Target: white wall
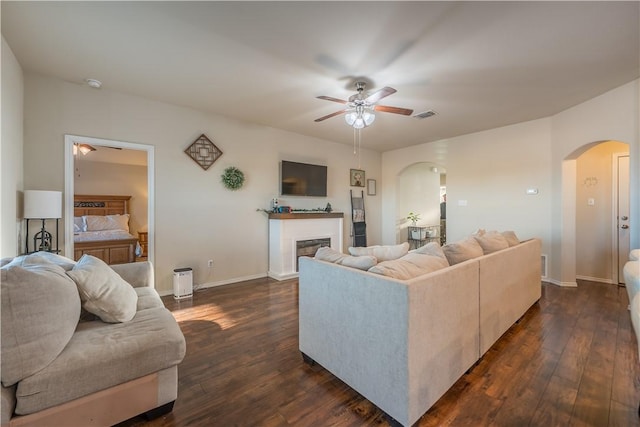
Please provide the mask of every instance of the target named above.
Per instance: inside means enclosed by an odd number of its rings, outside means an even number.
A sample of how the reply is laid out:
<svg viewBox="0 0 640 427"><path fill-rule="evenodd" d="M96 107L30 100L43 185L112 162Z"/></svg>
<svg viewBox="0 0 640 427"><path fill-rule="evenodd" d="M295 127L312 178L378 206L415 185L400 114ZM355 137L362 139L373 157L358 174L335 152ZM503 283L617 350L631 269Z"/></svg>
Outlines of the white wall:
<svg viewBox="0 0 640 427"><path fill-rule="evenodd" d="M444 166L447 172L447 241L454 241L479 228L504 230L513 229L520 238L540 237L543 243L542 252L548 255L549 280L560 285L575 285L576 270L575 261L576 248L575 211L576 165L564 160L577 158L583 146L599 141L617 140L629 144L631 160L631 246L640 246L640 200L639 81L636 80L551 117L384 153L382 157L383 194L383 243L395 243L397 214L395 210L396 200L395 177L406 166L417 161L428 161ZM527 188L538 188L538 196L529 196L524 194Z"/></svg>
<svg viewBox="0 0 640 427"><path fill-rule="evenodd" d="M74 194L117 195L129 195L130 231L135 237L139 231L147 231L147 208L148 202L147 193L147 166L117 164L92 161L83 161L81 154L76 157L75 167L76 171L74 185Z"/></svg>
<svg viewBox="0 0 640 427"><path fill-rule="evenodd" d="M514 230L521 239L540 237L543 241L543 253L548 249L549 231L551 192L551 181L548 173L549 155L549 119L543 119L459 137L383 153L383 179L385 191L383 202L383 242L390 244L395 240L395 222L405 212L395 212L397 190L393 184L397 175L409 164L418 160L435 163L446 169L447 203L447 241L452 242L465 236L479 228L503 230ZM528 188L538 188L538 195L530 196L525 193Z"/></svg>
<svg viewBox="0 0 640 427"><path fill-rule="evenodd" d="M22 192L24 188L23 177L23 117L24 83L23 72L21 67L4 38L2 36L1 53L1 86L0 90L1 106L1 132L0 143L1 189L0 210L1 214L0 241L0 258L15 256L22 252L24 247L21 224L22 210Z"/></svg>
<svg viewBox="0 0 640 427"><path fill-rule="evenodd" d="M54 189L64 190L64 166L63 147L64 133L153 145L155 149L155 250L156 284L161 292L170 292L172 287L172 269L179 267L193 267L195 283L223 284L254 277L265 277L268 267L268 222L266 214L256 210L269 208L271 198L278 195L279 161L283 159L328 165L328 198L281 198L281 203L298 208L324 207L329 201L335 210L345 212L345 236L349 236L350 226L349 169L359 166L349 146L312 138L138 97L109 91L108 87L98 90L31 73L25 73L25 118L24 155L31 160L25 164L25 183L29 188L46 184ZM206 172L182 151L204 132L225 154ZM381 196L366 196L368 242L372 244L380 243L380 214ZM247 179L244 187L238 191L225 190L220 181L220 175L226 166L235 166L244 171ZM363 149L361 163L368 179L380 180L380 154ZM207 259L214 259L214 268L208 273ZM345 250L352 240L345 238Z"/></svg>
<svg viewBox="0 0 640 427"><path fill-rule="evenodd" d="M410 165L398 174L396 187L397 191L397 202L396 211L399 217L397 218L398 222L396 242L404 242L408 240L407 226L411 225L411 221L406 219L409 212L419 213L420 219L417 223L418 226L439 226L440 222L440 173L433 171L435 164L424 162Z"/></svg>

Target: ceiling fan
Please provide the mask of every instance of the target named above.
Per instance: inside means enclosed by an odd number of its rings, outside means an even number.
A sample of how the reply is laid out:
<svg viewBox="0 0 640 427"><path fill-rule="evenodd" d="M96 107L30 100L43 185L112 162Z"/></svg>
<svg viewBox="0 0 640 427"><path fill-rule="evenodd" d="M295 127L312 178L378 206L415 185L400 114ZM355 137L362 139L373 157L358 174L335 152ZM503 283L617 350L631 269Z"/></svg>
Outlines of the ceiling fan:
<svg viewBox="0 0 640 427"><path fill-rule="evenodd" d="M347 108L316 119L315 122L319 122L345 113L345 119L347 123L357 129L368 126L374 121L375 117L374 111L385 112L410 116L414 110L404 108L381 105L376 105L379 100L396 92L396 89L389 87L385 87L371 94L367 95L363 94L366 84L365 82L359 81L355 83L357 94L352 95L348 100L344 100L328 96L318 96L317 98L347 105Z"/></svg>

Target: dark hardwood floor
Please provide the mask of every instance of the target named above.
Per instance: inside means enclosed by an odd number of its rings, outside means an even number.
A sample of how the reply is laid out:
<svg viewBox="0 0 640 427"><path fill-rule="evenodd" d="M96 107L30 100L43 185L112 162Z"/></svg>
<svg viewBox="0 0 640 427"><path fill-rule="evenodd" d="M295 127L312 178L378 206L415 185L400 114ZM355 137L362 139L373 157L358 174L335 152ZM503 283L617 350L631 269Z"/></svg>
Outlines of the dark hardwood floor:
<svg viewBox="0 0 640 427"><path fill-rule="evenodd" d="M417 423L421 426L640 426L638 415L640 388L637 346L627 309L628 299L625 287L582 281L577 288L564 288L543 284L543 297L489 351L478 364L459 380ZM187 354L179 369L179 395L172 413L149 422L138 416L118 426L388 426L381 411L321 367L304 365L298 349L298 300L296 279L283 282L261 279L197 291L191 301L175 302L171 296L163 298L182 328L187 342Z"/></svg>

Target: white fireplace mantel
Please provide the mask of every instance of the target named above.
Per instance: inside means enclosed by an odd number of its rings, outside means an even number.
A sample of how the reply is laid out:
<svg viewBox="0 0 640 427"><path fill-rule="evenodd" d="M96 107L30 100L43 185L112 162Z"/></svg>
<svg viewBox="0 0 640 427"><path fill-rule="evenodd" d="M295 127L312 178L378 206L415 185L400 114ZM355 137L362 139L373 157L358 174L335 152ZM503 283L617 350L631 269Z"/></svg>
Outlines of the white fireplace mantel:
<svg viewBox="0 0 640 427"><path fill-rule="evenodd" d="M288 214L269 214L269 267L268 276L275 279L282 280L297 277L296 265L297 265L296 245L297 241L330 238L330 247L342 252L343 236L343 213L292 213Z"/></svg>

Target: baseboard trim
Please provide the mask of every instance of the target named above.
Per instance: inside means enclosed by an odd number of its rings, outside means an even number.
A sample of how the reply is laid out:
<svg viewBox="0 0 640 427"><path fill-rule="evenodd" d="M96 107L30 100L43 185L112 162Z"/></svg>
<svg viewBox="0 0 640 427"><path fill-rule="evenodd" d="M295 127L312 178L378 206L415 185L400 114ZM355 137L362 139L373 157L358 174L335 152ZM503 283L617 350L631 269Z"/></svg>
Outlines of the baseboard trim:
<svg viewBox="0 0 640 427"><path fill-rule="evenodd" d="M194 284L193 287L194 292L202 289L220 286L239 282L251 280L258 279L266 277L266 274L257 274L255 275L251 275L233 278L231 279L213 282L209 282L200 284ZM160 296L164 296L173 295L173 290L167 290L159 292Z"/></svg>
<svg viewBox="0 0 640 427"><path fill-rule="evenodd" d="M606 279L593 277L577 275L576 279L601 283L611 284L615 284L614 283L611 279Z"/></svg>
<svg viewBox="0 0 640 427"><path fill-rule="evenodd" d="M552 279L547 278L542 281L548 283L561 287L568 287L573 288L578 287L577 282L564 282Z"/></svg>

